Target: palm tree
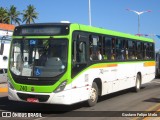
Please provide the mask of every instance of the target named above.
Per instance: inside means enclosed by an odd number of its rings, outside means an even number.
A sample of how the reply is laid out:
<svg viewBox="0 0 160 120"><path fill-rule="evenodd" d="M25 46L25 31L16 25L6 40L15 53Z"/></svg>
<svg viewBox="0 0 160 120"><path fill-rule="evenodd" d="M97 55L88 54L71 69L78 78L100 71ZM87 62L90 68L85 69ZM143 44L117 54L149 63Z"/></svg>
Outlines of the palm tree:
<svg viewBox="0 0 160 120"><path fill-rule="evenodd" d="M37 19L38 18L38 14L35 10L37 9L32 5L28 5L30 6L27 6L27 10L24 10L23 13L23 22L26 22L26 24L35 23L34 19Z"/></svg>
<svg viewBox="0 0 160 120"><path fill-rule="evenodd" d="M20 25L21 19L20 20L19 15L22 14L18 11L17 10L17 9L13 4L8 11L8 17L10 20L10 24L13 24L13 22L16 24Z"/></svg>
<svg viewBox="0 0 160 120"><path fill-rule="evenodd" d="M9 23L9 19L7 19L7 10L5 8L1 7L0 8L0 23Z"/></svg>

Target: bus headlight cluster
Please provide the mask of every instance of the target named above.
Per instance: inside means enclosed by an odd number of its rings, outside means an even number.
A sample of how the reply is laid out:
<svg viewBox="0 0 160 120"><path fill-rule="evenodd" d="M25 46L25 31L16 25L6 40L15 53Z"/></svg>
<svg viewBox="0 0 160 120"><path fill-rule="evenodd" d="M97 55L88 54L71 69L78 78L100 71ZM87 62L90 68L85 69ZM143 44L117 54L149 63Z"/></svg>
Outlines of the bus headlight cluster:
<svg viewBox="0 0 160 120"><path fill-rule="evenodd" d="M8 77L8 87L12 89L13 91L14 89L14 88L12 84L9 79Z"/></svg>
<svg viewBox="0 0 160 120"><path fill-rule="evenodd" d="M63 91L67 83L67 81L68 80L64 81L56 88L55 92L58 92Z"/></svg>

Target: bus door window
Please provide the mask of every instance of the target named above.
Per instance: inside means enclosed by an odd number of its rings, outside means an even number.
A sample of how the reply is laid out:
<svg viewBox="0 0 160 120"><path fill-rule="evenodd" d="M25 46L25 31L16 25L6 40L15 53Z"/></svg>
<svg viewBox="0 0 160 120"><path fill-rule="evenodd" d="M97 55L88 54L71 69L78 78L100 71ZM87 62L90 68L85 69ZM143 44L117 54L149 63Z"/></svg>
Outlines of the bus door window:
<svg viewBox="0 0 160 120"><path fill-rule="evenodd" d="M86 40L85 42L86 36L80 35L78 35L77 39L74 43L73 41L74 46L75 44L74 49L77 51L73 51L76 53L76 57L75 60L76 58L76 63L80 63L81 64L85 63L86 65Z"/></svg>
<svg viewBox="0 0 160 120"><path fill-rule="evenodd" d="M78 46L78 55L77 53L78 57L78 62L83 63L87 62L86 61L86 47L85 42L80 42Z"/></svg>
<svg viewBox="0 0 160 120"><path fill-rule="evenodd" d="M87 41L89 41L89 37L86 35L74 33L73 36L72 51L72 77L73 77L83 69L87 66L87 50L86 45L87 47Z"/></svg>

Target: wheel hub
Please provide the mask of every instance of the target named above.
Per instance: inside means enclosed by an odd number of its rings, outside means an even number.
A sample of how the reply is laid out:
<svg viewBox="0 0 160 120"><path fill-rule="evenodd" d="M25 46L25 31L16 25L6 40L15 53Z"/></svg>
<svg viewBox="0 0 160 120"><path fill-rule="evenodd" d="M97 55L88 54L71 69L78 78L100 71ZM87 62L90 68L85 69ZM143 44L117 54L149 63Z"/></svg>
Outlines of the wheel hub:
<svg viewBox="0 0 160 120"><path fill-rule="evenodd" d="M92 88L91 91L91 93L90 98L93 103L96 99L97 93L96 94L96 89Z"/></svg>

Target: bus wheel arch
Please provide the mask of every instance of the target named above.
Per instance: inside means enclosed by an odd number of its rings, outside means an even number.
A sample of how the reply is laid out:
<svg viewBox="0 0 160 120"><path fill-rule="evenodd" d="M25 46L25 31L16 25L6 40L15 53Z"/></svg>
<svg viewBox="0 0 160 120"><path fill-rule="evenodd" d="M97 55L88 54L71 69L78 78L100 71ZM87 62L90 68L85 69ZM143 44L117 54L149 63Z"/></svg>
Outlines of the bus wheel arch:
<svg viewBox="0 0 160 120"><path fill-rule="evenodd" d="M93 107L91 106L95 106L98 100L98 96L102 95L101 94L102 88L102 84L101 79L97 78L95 79L93 80L95 81L93 81L90 93L89 98L87 101L88 106Z"/></svg>

